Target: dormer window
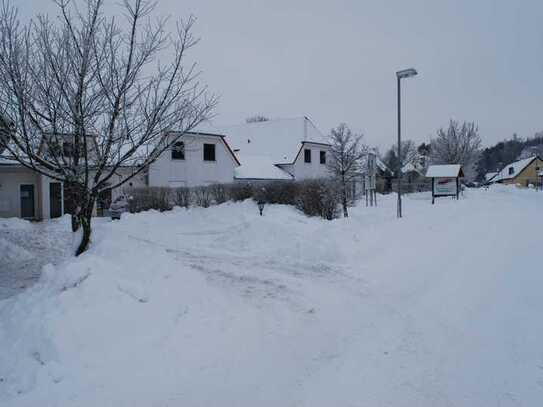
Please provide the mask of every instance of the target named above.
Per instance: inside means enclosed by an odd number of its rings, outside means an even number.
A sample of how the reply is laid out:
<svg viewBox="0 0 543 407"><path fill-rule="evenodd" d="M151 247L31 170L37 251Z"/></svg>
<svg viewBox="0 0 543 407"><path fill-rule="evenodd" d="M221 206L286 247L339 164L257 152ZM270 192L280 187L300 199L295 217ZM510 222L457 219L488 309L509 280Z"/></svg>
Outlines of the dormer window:
<svg viewBox="0 0 543 407"><path fill-rule="evenodd" d="M309 149L304 149L304 162L307 163L311 163L311 150Z"/></svg>
<svg viewBox="0 0 543 407"><path fill-rule="evenodd" d="M171 159L174 160L183 160L185 159L185 155L184 142L180 141L181 142L177 142L172 146L171 153Z"/></svg>
<svg viewBox="0 0 543 407"><path fill-rule="evenodd" d="M514 167L509 167L508 169L508 173L509 175L513 175L514 173Z"/></svg>

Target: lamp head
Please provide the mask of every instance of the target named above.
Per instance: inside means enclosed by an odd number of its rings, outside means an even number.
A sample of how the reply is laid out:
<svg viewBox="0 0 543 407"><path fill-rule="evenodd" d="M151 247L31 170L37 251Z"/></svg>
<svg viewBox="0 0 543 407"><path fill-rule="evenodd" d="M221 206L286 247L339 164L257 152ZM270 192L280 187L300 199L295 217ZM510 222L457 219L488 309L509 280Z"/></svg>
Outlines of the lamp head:
<svg viewBox="0 0 543 407"><path fill-rule="evenodd" d="M417 75L418 74L416 70L413 68L408 68L410 69L406 69L396 72L397 79L398 78L400 79L412 77Z"/></svg>

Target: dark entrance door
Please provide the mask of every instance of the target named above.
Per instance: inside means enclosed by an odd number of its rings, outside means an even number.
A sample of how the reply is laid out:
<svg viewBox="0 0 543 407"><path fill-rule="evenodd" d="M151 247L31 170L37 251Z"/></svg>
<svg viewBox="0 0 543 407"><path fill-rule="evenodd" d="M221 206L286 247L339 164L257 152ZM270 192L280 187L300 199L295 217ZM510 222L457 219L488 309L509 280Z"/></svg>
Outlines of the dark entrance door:
<svg viewBox="0 0 543 407"><path fill-rule="evenodd" d="M27 184L25 185L20 185L20 194L21 218L35 218L34 191L34 185Z"/></svg>
<svg viewBox="0 0 543 407"><path fill-rule="evenodd" d="M57 218L62 216L62 198L61 183L57 182L49 183L50 189L50 218Z"/></svg>

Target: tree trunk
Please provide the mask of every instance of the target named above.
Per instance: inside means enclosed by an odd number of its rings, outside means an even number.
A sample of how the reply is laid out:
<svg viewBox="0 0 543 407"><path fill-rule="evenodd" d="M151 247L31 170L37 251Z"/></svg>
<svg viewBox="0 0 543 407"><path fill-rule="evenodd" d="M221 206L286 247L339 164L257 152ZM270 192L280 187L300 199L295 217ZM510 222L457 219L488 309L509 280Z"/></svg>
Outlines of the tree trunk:
<svg viewBox="0 0 543 407"><path fill-rule="evenodd" d="M81 221L78 214L71 214L71 224L72 232L74 232L78 231L81 225Z"/></svg>
<svg viewBox="0 0 543 407"><path fill-rule="evenodd" d="M343 215L345 218L348 217L348 211L347 206L348 208L347 197L347 187L345 182L343 183L342 194L342 199Z"/></svg>
<svg viewBox="0 0 543 407"><path fill-rule="evenodd" d="M76 257L83 253L88 249L90 243L90 239L92 231L91 225L92 219L92 215L96 198L95 196L90 196L87 201L83 207L84 209L80 212L78 216L78 220L82 228L82 236L81 241L76 251Z"/></svg>

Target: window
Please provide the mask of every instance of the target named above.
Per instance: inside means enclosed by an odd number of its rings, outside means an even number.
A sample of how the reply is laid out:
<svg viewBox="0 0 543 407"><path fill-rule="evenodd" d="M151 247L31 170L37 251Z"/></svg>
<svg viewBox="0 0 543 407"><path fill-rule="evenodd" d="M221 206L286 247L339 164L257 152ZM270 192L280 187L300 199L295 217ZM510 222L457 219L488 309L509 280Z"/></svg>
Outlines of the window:
<svg viewBox="0 0 543 407"><path fill-rule="evenodd" d="M174 160L183 160L185 159L185 155L184 142L177 142L172 146L171 153L171 159Z"/></svg>
<svg viewBox="0 0 543 407"><path fill-rule="evenodd" d="M514 167L509 167L508 172L509 175L513 175L514 173Z"/></svg>
<svg viewBox="0 0 543 407"><path fill-rule="evenodd" d="M320 164L326 164L326 152L324 151L320 151Z"/></svg>
<svg viewBox="0 0 543 407"><path fill-rule="evenodd" d="M64 141L63 144L63 155L66 157L72 157L73 155L73 144L70 142Z"/></svg>
<svg viewBox="0 0 543 407"><path fill-rule="evenodd" d="M203 146L203 157L204 161L214 161L216 160L215 151L215 144L209 144L205 143Z"/></svg>
<svg viewBox="0 0 543 407"><path fill-rule="evenodd" d="M305 149L304 152L304 162L307 163L311 163L311 150L309 149Z"/></svg>

